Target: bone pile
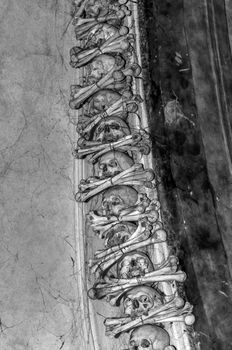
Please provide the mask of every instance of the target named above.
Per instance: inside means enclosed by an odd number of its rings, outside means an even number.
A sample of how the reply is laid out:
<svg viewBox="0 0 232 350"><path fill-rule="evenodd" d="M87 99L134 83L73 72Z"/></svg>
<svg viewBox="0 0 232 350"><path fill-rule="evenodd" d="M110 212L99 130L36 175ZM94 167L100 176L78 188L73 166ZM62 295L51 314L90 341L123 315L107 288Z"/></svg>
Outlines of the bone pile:
<svg viewBox="0 0 232 350"><path fill-rule="evenodd" d="M146 124L145 102L143 98L141 58L137 12L138 3L125 0L75 0L73 22L76 44L70 51L70 65L81 79L71 86L70 100L69 104L71 109L76 111L78 118L76 129L78 137L73 153L76 162L85 160L88 176L80 180L75 197L76 203L83 203L89 211L86 217L87 237L97 237L102 248L95 251L88 263L89 275L94 277L88 291L88 296L95 303L108 303L117 316L106 317L102 326L107 336L112 338L127 337L127 349L180 350L193 350L190 335L195 318L192 312L193 307L180 295L178 286L186 280L186 274L180 269L178 258L171 254L171 248L167 243L168 236L161 218L156 186L156 175L152 168L151 142Z"/></svg>

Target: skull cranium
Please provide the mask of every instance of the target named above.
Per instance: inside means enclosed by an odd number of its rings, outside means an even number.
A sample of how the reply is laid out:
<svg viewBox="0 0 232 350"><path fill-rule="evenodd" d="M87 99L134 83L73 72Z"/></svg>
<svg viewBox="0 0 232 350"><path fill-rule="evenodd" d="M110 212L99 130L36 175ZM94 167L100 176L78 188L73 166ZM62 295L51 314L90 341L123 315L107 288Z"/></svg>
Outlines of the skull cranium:
<svg viewBox="0 0 232 350"><path fill-rule="evenodd" d="M128 222L125 222L117 224L107 231L105 237L105 245L108 247L110 247L118 245L123 243L127 241L129 238L135 231L137 227L135 224Z"/></svg>
<svg viewBox="0 0 232 350"><path fill-rule="evenodd" d="M93 140L100 141L104 143L113 142L117 141L125 136L129 135L130 134L130 130L128 126L125 121L118 117L109 117L105 120L102 120L97 126L94 131L93 138Z"/></svg>
<svg viewBox="0 0 232 350"><path fill-rule="evenodd" d="M94 47L103 43L111 37L116 34L117 30L115 27L106 23L103 23L96 26L88 32L88 37L86 47Z"/></svg>
<svg viewBox="0 0 232 350"><path fill-rule="evenodd" d="M94 115L105 111L106 110L121 98L121 94L117 92L109 89L103 89L93 95L89 102L86 106L87 108L86 113L88 114L92 114Z"/></svg>
<svg viewBox="0 0 232 350"><path fill-rule="evenodd" d="M124 314L129 315L132 317L136 317L145 314L152 308L162 304L162 298L160 294L153 288L148 286L137 286L132 289L125 294L123 301Z"/></svg>
<svg viewBox="0 0 232 350"><path fill-rule="evenodd" d="M174 346L170 346L170 338L168 332L162 328L154 325L143 325L139 327L138 327L133 330L131 334L129 343L130 347L129 346L130 350L145 350L143 349L150 350L175 350Z"/></svg>
<svg viewBox="0 0 232 350"><path fill-rule="evenodd" d="M153 265L150 259L145 253L141 252L132 252L130 253L124 254L120 260L117 265L117 274L118 278L126 278L126 279L135 277L139 277L144 275L149 272L153 271Z"/></svg>
<svg viewBox="0 0 232 350"><path fill-rule="evenodd" d="M86 5L85 8L85 13L86 17L90 18L95 17L101 16L105 16L108 12L113 10L118 11L121 4L124 4L128 1L121 1L123 0L118 1L114 0L89 0Z"/></svg>
<svg viewBox="0 0 232 350"><path fill-rule="evenodd" d="M106 153L100 158L99 158L98 162L95 167L95 171L100 178L109 177L110 177L114 176L122 171L123 171L130 168L134 163L133 159L131 158L126 154L122 152L116 151L110 151Z"/></svg>
<svg viewBox="0 0 232 350"><path fill-rule="evenodd" d="M86 17L90 17L103 16L107 14L108 10L107 1L105 0L89 0L86 5L85 7L85 11Z"/></svg>
<svg viewBox="0 0 232 350"><path fill-rule="evenodd" d="M100 55L87 65L86 66L86 80L88 84L93 84L97 82L104 76L114 67L115 63L115 58L112 56L104 54Z"/></svg>
<svg viewBox="0 0 232 350"><path fill-rule="evenodd" d="M132 206L137 202L138 198L138 192L133 188L129 186L122 185L118 185L112 187L108 189L103 193L102 208L102 212L99 213L109 217L112 216L119 216L121 211Z"/></svg>

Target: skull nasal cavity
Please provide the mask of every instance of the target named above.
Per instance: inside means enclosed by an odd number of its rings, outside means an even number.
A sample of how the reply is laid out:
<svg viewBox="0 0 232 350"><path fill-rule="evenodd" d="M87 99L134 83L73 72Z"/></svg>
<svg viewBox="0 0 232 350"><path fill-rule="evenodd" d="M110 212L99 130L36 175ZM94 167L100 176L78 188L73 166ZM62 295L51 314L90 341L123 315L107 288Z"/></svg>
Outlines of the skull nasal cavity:
<svg viewBox="0 0 232 350"><path fill-rule="evenodd" d="M136 309L140 308L139 307L139 303L136 299L134 300L133 301L133 307Z"/></svg>
<svg viewBox="0 0 232 350"><path fill-rule="evenodd" d="M105 125L105 132L110 132L110 128L109 125Z"/></svg>

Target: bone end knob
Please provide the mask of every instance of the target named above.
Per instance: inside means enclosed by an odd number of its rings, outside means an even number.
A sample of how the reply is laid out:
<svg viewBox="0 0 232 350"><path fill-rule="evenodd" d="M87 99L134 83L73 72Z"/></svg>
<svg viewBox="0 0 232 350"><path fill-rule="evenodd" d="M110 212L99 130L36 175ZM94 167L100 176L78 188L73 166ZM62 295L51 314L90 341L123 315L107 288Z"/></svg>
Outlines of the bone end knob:
<svg viewBox="0 0 232 350"><path fill-rule="evenodd" d="M185 324L189 326L193 325L195 322L195 316L192 314L190 314L186 316L185 319Z"/></svg>
<svg viewBox="0 0 232 350"><path fill-rule="evenodd" d="M129 33L129 28L125 26L123 26L119 29L119 33L121 36L126 35Z"/></svg>
<svg viewBox="0 0 232 350"><path fill-rule="evenodd" d="M166 241L167 237L167 233L162 229L159 229L155 232L157 239L163 240L161 241Z"/></svg>
<svg viewBox="0 0 232 350"><path fill-rule="evenodd" d="M90 288L92 289L89 289L87 295L88 293L88 297L92 300L96 300L97 298L97 294L95 289L94 288Z"/></svg>
<svg viewBox="0 0 232 350"><path fill-rule="evenodd" d="M183 307L185 303L184 299L180 297L177 297L175 301L175 305L178 309Z"/></svg>

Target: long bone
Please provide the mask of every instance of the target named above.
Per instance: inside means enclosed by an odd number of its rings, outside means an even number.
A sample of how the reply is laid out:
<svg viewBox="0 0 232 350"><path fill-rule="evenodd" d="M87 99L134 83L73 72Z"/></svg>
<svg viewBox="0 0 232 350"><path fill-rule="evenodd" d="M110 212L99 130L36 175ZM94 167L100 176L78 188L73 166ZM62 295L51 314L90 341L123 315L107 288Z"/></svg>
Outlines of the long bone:
<svg viewBox="0 0 232 350"><path fill-rule="evenodd" d="M118 39L113 43L112 44L105 47L104 44L100 47L81 50L77 47L73 47L70 52L71 59L70 61L70 65L74 68L80 68L86 65L92 61L93 59L102 54L109 53L122 53L128 50L130 46L130 42L128 41L126 37L123 37Z"/></svg>
<svg viewBox="0 0 232 350"><path fill-rule="evenodd" d="M122 251L128 247L133 245L142 243L141 244L146 241L152 237L156 240L156 243L166 242L167 235L165 231L161 229L156 230L155 232L151 234L151 230L146 223L146 227L145 224L143 228L142 223L144 222L139 222L138 229L134 232L139 232L139 233L137 237L134 238L136 239L129 239L125 242L109 248L103 250L99 250L94 253L95 259L94 261L98 262L98 261L102 262L109 259L111 256L119 251ZM140 232L142 232L144 236L144 231L149 233L149 237L141 240L137 239L139 238L141 234Z"/></svg>
<svg viewBox="0 0 232 350"><path fill-rule="evenodd" d="M95 273L98 277L102 274L104 274L107 269L118 261L123 255L124 254L147 246L153 244L157 244L165 242L166 236L164 240L158 238L152 237L146 240L128 245L126 247L122 247L117 251L99 260L90 266L90 269L91 273ZM90 264L92 263L90 260Z"/></svg>
<svg viewBox="0 0 232 350"><path fill-rule="evenodd" d="M140 237L147 237L144 239L147 239L151 234L151 225L148 224L147 220L142 220L138 222L138 225L133 235L136 235L136 238L134 239L129 238L126 242L110 247L106 249L101 250L97 250L94 254L94 255L97 260L100 259L101 259L111 254L116 252L120 249L124 249L125 248L129 245L135 242L135 240L138 242ZM107 237L107 233L113 229L110 229L105 232L104 236Z"/></svg>
<svg viewBox="0 0 232 350"><path fill-rule="evenodd" d="M172 273L177 271L178 266L179 262L177 258L177 257L172 255L167 259L166 260L163 265L159 266L154 270L145 274L145 276L149 277L160 276L160 275ZM105 278L105 282L106 280L109 285L116 283L121 284L119 283L124 283L125 279L123 278L109 278L106 274Z"/></svg>
<svg viewBox="0 0 232 350"><path fill-rule="evenodd" d="M112 116L121 116L126 114L126 115L131 112L134 113L138 110L138 106L135 100L129 100L127 101L123 98L121 98L113 104L103 112L95 115L83 124L77 127L77 132L79 132L82 137L86 140L89 140L91 131L102 119Z"/></svg>
<svg viewBox="0 0 232 350"><path fill-rule="evenodd" d="M183 322L187 325L191 325L195 322L195 318L192 313L193 306L186 302L184 306L181 306L181 298L175 299L175 300L165 304L160 307L152 308L154 309L149 310L147 315L143 315L133 320L129 317L119 318L107 318L104 323L106 328L106 335L111 336L111 337L121 333L132 329L143 324L157 324L171 322Z"/></svg>
<svg viewBox="0 0 232 350"><path fill-rule="evenodd" d="M97 250L94 254L94 255L96 259L100 259L117 251L126 247L131 244L136 242L140 242L142 240L146 239L150 236L151 236L152 231L152 227L149 222L145 219L146 220L140 220L138 223L137 229L135 231L128 239L127 241L121 244L105 249L101 250ZM157 239L166 240L166 232L159 228L155 230L154 229L154 234ZM107 230L104 235L107 236Z"/></svg>
<svg viewBox="0 0 232 350"><path fill-rule="evenodd" d="M114 78L112 78L112 76L114 72L119 70L123 67L124 63L125 62L120 62L118 65L116 61L114 66L107 72L105 76L100 79L96 85L96 83L89 86L84 86L84 87L76 85L72 85L71 88L71 97L74 99L70 101L70 107L73 109L78 109L84 101L90 97L90 96L98 91L98 89L101 89L113 83L114 83Z"/></svg>
<svg viewBox="0 0 232 350"><path fill-rule="evenodd" d="M152 309L145 315L138 317L133 321L130 317L114 318L110 318L105 320L106 332L108 336L116 335L122 332L124 332L143 324L150 324L154 323L155 324L175 322L184 322L188 326L194 325L195 318L192 312L193 307L188 303L186 302L184 306L180 308L178 307L172 307L161 312L157 312L156 310Z"/></svg>
<svg viewBox="0 0 232 350"><path fill-rule="evenodd" d="M86 180L82 180L79 186L79 190L75 197L76 201L80 201L85 202L90 198L112 186L117 185L128 185L145 186L149 186L149 188L152 188L152 181L154 178L154 173L152 169L144 169L142 164L134 164L131 168L127 169L116 175L112 177L109 177L105 179L99 180L96 178L91 177L91 178Z"/></svg>
<svg viewBox="0 0 232 350"><path fill-rule="evenodd" d="M136 77L140 74L141 68L137 64L133 64L130 68L123 69L124 62L120 62L119 64L116 63L105 76L101 78L98 82L82 87L77 86L79 85L71 85L71 93L70 108L75 109L79 109L84 102L94 94L102 89L106 88L115 90L120 91L128 89L131 85L132 81L132 77Z"/></svg>
<svg viewBox="0 0 232 350"><path fill-rule="evenodd" d="M103 23L97 23L99 24L93 23L86 23L76 27L75 29L75 33L77 40L86 40L91 30L92 30L96 31L102 27Z"/></svg>
<svg viewBox="0 0 232 350"><path fill-rule="evenodd" d="M159 215L157 211L152 210L150 211L148 210L144 213L139 213L135 211L134 211L132 215L122 216L118 217L114 216L109 217L105 216L101 216L97 214L92 211L87 214L87 218L90 224L95 232L99 232L100 236L104 235L106 231L112 228L115 224L123 222L127 222L126 218L130 217L129 218L131 222L137 222L141 220L146 219L151 223L153 224L157 222L159 217Z"/></svg>
<svg viewBox="0 0 232 350"><path fill-rule="evenodd" d="M82 14L85 8L85 7L89 0L79 0L81 1L77 1L75 4L77 8L77 10L74 15L73 23L74 25L74 20L75 22L77 18L78 19Z"/></svg>
<svg viewBox="0 0 232 350"><path fill-rule="evenodd" d="M139 203L135 206L126 209L129 214L125 215L120 215L119 217L113 216L109 217L107 216L103 216L99 215L93 211L90 211L87 217L90 224L95 232L99 232L100 236L101 236L109 229L113 227L117 223L130 221L134 222L138 222L141 220L147 219L150 223L154 225L158 221L159 217L158 211L153 209L153 202L147 205L145 198L144 202ZM127 217L131 220L126 220Z"/></svg>
<svg viewBox="0 0 232 350"><path fill-rule="evenodd" d="M119 215L119 220L125 221L127 217L128 219L129 217L129 221L133 221L131 222L138 221L143 219L147 219L150 223L154 225L158 221L159 215L158 210L159 212L160 204L158 200L155 200L151 201L148 203L143 203L141 199L140 206L138 202L134 207L126 208L122 209ZM158 225L158 228L160 228L160 225Z"/></svg>
<svg viewBox="0 0 232 350"><path fill-rule="evenodd" d="M126 325L129 323L134 326L141 321L144 322L145 320L149 320L150 318L157 317L157 315L162 315L163 318L163 314L167 315L167 313L171 312L176 311L179 309L183 310L183 306L185 306L185 302L184 301L181 297L177 296L176 296L171 300L161 305L157 305L151 309L145 314L147 315L142 315L133 320L130 316L113 318L106 318L104 322L105 326L108 327L112 327Z"/></svg>
<svg viewBox="0 0 232 350"><path fill-rule="evenodd" d="M182 271L178 271L173 273L168 273L161 275L150 273L138 278L127 279L123 279L115 281L115 283L109 284L106 283L102 284L95 284L88 292L89 297L92 299L100 299L105 297L108 295L115 294L121 291L125 291L135 286L143 284L149 284L161 282L172 282L170 281L184 282L186 278L186 274Z"/></svg>
<svg viewBox="0 0 232 350"><path fill-rule="evenodd" d="M117 141L106 144L102 144L101 142L97 141L88 141L81 137L78 141L77 148L75 149L74 154L76 158L82 158L89 155L89 161L94 162L99 157L105 153L113 149L116 150L127 151L136 150L146 155L149 154L150 148L150 143L149 136L143 129L138 132L134 132L130 135L124 137Z"/></svg>
<svg viewBox="0 0 232 350"><path fill-rule="evenodd" d="M78 68L82 67L90 62L95 58L101 54L106 53L122 53L130 47L132 47L131 44L133 37L132 35L128 35L129 30L128 27L123 26L113 35L109 38L103 43L93 48L87 48L73 47L70 51L70 65L74 68Z"/></svg>
<svg viewBox="0 0 232 350"><path fill-rule="evenodd" d="M74 25L78 27L84 24L91 23L93 26L98 24L99 23L106 23L114 21L120 21L125 18L126 15L124 10L123 9L119 9L117 12L113 13L109 13L104 16L101 16L89 18L81 18L80 15L81 9L79 12L79 17L74 18L73 22L73 26Z"/></svg>

